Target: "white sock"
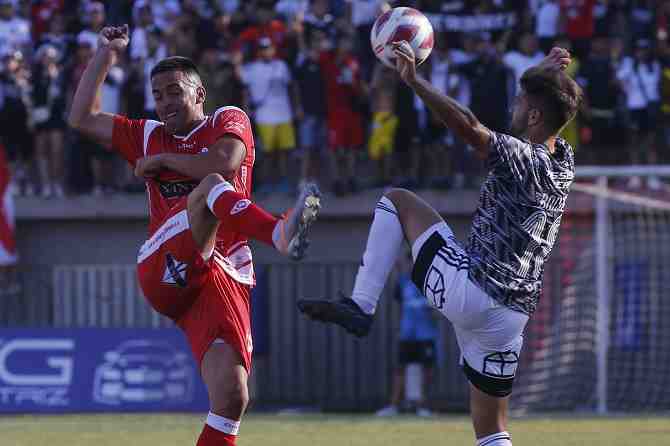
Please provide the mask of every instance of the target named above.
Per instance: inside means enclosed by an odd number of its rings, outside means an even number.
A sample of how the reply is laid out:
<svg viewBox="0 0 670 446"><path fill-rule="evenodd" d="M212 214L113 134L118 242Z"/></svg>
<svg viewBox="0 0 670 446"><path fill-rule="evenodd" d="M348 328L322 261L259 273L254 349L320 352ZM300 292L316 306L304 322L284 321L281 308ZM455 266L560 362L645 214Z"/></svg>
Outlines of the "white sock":
<svg viewBox="0 0 670 446"><path fill-rule="evenodd" d="M237 435L239 430L240 425L240 421L232 420L218 415L211 412L209 412L206 420L206 424L215 429L221 432L231 435Z"/></svg>
<svg viewBox="0 0 670 446"><path fill-rule="evenodd" d="M512 446L511 437L509 433L505 431L497 433L481 438L477 440L477 446Z"/></svg>
<svg viewBox="0 0 670 446"><path fill-rule="evenodd" d="M374 313L381 294L383 290L389 274L395 263L403 241L404 236L395 206L388 198L382 197L376 206L374 215L361 265L358 270L353 291L351 297L363 311L368 314Z"/></svg>

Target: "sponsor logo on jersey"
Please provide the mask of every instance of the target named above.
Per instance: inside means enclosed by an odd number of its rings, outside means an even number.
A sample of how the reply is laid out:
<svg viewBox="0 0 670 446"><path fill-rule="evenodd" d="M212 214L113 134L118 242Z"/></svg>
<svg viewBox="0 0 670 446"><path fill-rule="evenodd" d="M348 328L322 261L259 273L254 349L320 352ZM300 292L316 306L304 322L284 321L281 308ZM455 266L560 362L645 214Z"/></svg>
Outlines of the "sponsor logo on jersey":
<svg viewBox="0 0 670 446"><path fill-rule="evenodd" d="M235 203L230 212L230 215L234 215L246 209L251 203L251 201L247 199L242 199Z"/></svg>
<svg viewBox="0 0 670 446"><path fill-rule="evenodd" d="M180 149L190 149L194 148L195 144L194 142L192 143L191 143L182 142L177 144L177 148Z"/></svg>
<svg viewBox="0 0 670 446"><path fill-rule="evenodd" d="M168 199L170 198L181 197L189 194L198 184L197 182L189 181L178 181L176 182L158 182L159 191L164 198Z"/></svg>
<svg viewBox="0 0 670 446"><path fill-rule="evenodd" d="M172 254L168 253L166 256L166 266L162 281L164 283L174 285L183 288L187 287L187 271L188 265L185 263L177 261Z"/></svg>

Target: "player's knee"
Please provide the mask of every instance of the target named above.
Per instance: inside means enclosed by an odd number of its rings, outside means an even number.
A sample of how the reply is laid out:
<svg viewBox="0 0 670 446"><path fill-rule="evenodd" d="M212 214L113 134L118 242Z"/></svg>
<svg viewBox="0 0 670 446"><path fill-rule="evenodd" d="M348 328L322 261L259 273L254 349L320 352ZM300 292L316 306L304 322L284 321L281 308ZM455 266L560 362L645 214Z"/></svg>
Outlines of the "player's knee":
<svg viewBox="0 0 670 446"><path fill-rule="evenodd" d="M199 188L203 189L203 193L206 195L211 189L217 185L226 181L222 175L217 173L212 173L203 178L200 183Z"/></svg>
<svg viewBox="0 0 670 446"><path fill-rule="evenodd" d="M207 198L210 191L217 185L226 182L222 175L215 173L208 175L202 179L198 186L188 195L188 206L191 210L195 210L203 208L207 206Z"/></svg>
<svg viewBox="0 0 670 446"><path fill-rule="evenodd" d="M397 209L404 208L407 204L416 199L416 197L414 193L406 189L400 188L392 188L385 193L385 197L391 201Z"/></svg>
<svg viewBox="0 0 670 446"><path fill-rule="evenodd" d="M213 401L213 411L229 418L238 419L242 416L246 409L249 402L249 396L247 384L237 379L234 383L226 383L226 388L222 395L221 401Z"/></svg>

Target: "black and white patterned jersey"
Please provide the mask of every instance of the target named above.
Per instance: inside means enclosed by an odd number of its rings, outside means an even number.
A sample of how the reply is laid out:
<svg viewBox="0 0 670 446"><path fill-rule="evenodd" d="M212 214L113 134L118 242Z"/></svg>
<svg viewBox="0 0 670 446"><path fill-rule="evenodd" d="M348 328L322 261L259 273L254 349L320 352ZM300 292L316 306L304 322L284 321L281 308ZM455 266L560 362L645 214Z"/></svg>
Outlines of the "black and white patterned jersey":
<svg viewBox="0 0 670 446"><path fill-rule="evenodd" d="M535 311L540 295L544 264L556 240L570 186L574 178L574 159L573 150L567 142L561 139L556 140L555 151L552 155L545 145L532 143L504 134L491 132L491 143L488 164L490 171L481 189L479 206L474 217L468 243L466 249L471 258L469 278L494 299L506 306L529 315Z"/></svg>

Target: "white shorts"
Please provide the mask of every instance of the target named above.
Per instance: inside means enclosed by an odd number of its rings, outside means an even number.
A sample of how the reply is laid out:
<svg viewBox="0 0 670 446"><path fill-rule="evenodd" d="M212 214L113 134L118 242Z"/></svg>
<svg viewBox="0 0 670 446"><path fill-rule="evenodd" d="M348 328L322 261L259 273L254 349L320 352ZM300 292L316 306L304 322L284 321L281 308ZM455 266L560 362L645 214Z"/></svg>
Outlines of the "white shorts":
<svg viewBox="0 0 670 446"><path fill-rule="evenodd" d="M470 258L456 240L452 231L446 223L441 222L432 226L417 238L412 247L414 265L412 279L432 306L442 313L453 324L461 354L463 369L470 383L487 394L498 397L510 395L523 342L523 331L528 320L527 315L510 309L494 300L468 278Z"/></svg>

